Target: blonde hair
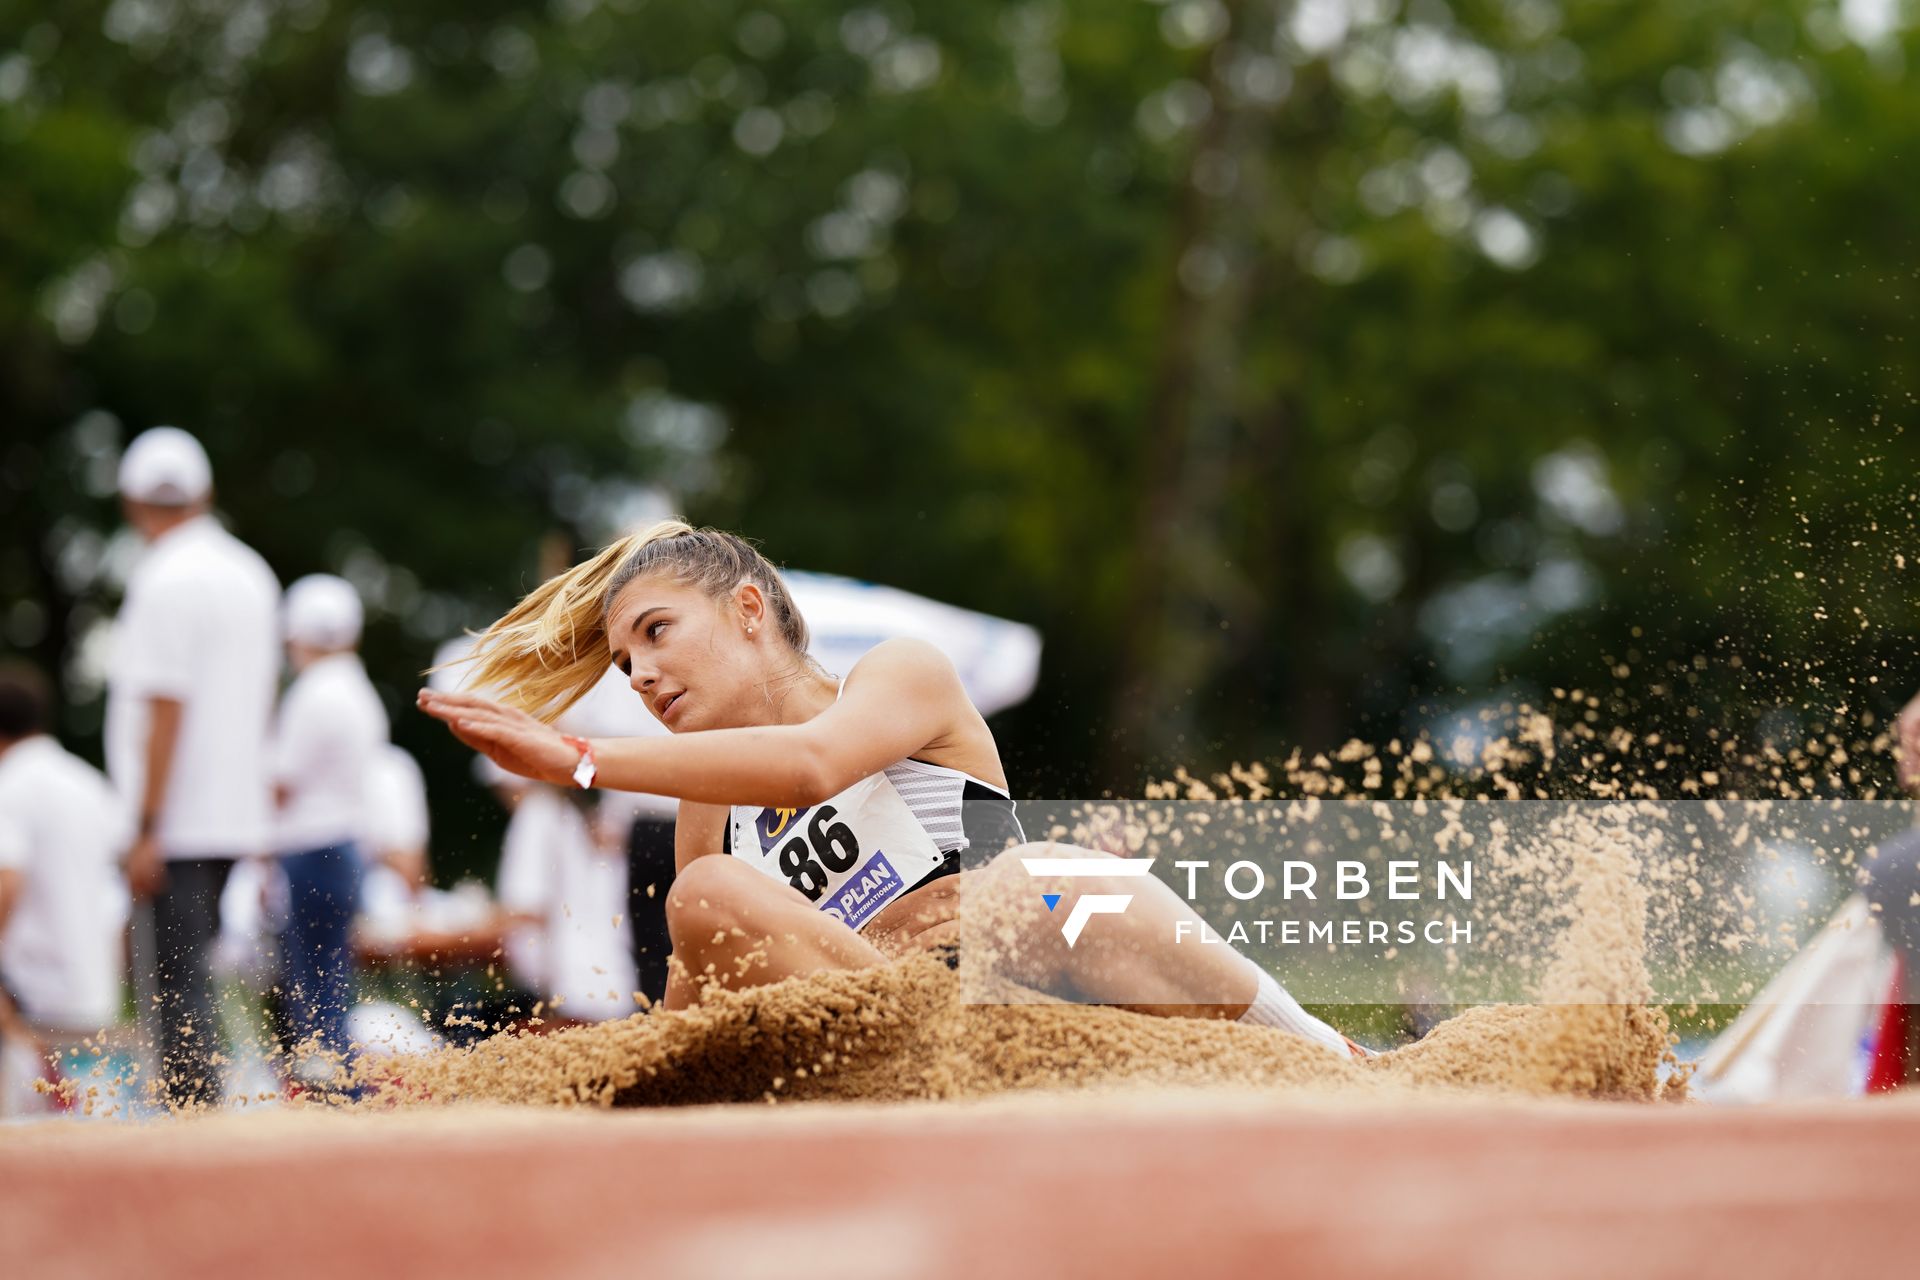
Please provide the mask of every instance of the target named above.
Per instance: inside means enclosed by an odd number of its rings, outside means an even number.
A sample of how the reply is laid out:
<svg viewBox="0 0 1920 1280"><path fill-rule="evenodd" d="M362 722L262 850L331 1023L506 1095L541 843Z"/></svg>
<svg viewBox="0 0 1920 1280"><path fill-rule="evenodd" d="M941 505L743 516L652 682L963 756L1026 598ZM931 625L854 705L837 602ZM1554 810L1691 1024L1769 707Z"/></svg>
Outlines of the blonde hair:
<svg viewBox="0 0 1920 1280"><path fill-rule="evenodd" d="M797 656L806 654L808 630L777 570L754 545L731 533L668 519L615 541L587 561L549 579L479 635L469 656L447 665L469 667L461 683L474 688L497 691L502 700L551 722L577 702L604 676L612 660L606 618L617 594L633 580L662 571L723 601L743 582L752 581L766 598L769 622Z"/></svg>

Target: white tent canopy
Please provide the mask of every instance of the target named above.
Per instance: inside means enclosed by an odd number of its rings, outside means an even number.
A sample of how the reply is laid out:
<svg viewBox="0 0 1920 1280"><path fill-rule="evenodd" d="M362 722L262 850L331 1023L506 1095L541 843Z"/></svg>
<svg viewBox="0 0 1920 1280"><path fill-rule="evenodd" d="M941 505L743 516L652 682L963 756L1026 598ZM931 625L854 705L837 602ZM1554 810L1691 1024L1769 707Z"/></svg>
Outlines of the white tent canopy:
<svg viewBox="0 0 1920 1280"><path fill-rule="evenodd" d="M838 576L805 572L782 574L811 632L810 654L829 671L844 675L858 658L885 639L915 637L937 646L954 662L968 694L984 716L1019 704L1031 695L1037 681L1041 648L1040 634L1032 627L931 600L905 591Z"/></svg>

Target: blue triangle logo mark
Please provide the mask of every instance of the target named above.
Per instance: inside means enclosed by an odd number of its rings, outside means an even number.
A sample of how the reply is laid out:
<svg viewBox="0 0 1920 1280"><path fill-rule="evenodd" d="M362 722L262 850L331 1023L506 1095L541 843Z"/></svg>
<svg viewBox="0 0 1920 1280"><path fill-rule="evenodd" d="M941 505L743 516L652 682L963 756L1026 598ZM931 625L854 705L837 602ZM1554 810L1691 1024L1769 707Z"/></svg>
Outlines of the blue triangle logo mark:
<svg viewBox="0 0 1920 1280"><path fill-rule="evenodd" d="M1062 896L1059 892L1051 894L1043 894L1042 896L1050 912L1055 909Z"/></svg>

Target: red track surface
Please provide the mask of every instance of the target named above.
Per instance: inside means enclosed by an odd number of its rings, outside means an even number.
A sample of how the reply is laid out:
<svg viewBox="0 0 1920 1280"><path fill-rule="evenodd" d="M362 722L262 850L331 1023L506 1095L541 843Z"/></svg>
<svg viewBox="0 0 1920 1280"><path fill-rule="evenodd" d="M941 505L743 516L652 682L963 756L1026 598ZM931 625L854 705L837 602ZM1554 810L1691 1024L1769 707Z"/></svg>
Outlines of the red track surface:
<svg viewBox="0 0 1920 1280"><path fill-rule="evenodd" d="M258 1116L161 1126L46 1126L0 1133L0 1272L10 1276L404 1275L767 1278L1239 1275L1542 1277L1913 1275L1920 1258L1920 1106L1889 1100L1822 1109L1750 1111L1615 1106L1315 1108L1176 1097L1087 1103L1036 1098L977 1108L794 1108L608 1115L496 1112L385 1116Z"/></svg>

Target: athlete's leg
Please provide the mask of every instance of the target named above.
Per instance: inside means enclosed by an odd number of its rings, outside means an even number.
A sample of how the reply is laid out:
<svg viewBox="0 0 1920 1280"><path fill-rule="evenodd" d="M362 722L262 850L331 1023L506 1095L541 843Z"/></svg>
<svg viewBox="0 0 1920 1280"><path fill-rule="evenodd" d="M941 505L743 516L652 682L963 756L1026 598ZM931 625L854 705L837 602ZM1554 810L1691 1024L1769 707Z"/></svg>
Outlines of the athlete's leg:
<svg viewBox="0 0 1920 1280"><path fill-rule="evenodd" d="M999 853L962 891L969 948L984 945L992 964L1013 981L1098 1004L1108 1004L1156 1015L1239 1019L1256 998L1261 970L1226 943L1201 945L1203 924L1193 908L1166 884L1150 876L1103 875L1062 877L1031 876L1022 858L1114 859L1104 852L1050 843L1030 843ZM1061 928L1082 897L1129 895L1124 912L1099 914L1069 947ZM1180 921L1187 921L1186 942L1174 943ZM1041 894L1060 896L1050 911Z"/></svg>
<svg viewBox="0 0 1920 1280"><path fill-rule="evenodd" d="M886 963L886 956L841 922L818 911L801 893L732 857L714 855L696 859L677 875L667 895L666 916L673 949L664 1004L671 1010L697 1003L708 988L739 989L826 969L855 969Z"/></svg>
<svg viewBox="0 0 1920 1280"><path fill-rule="evenodd" d="M990 964L1017 982L1085 1000L1154 1015L1240 1020L1293 1032L1337 1052L1365 1053L1331 1026L1307 1013L1272 977L1209 930L1194 909L1166 884L1149 876L1102 875L1032 876L1022 858L1113 859L1112 855L1071 846L1028 844L999 855L982 873L985 893L968 899L963 927ZM1093 895L1129 897L1124 911L1104 913L1069 946L1060 927L1082 899ZM1049 911L1040 894L1060 895Z"/></svg>

